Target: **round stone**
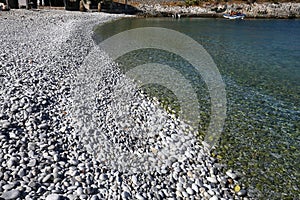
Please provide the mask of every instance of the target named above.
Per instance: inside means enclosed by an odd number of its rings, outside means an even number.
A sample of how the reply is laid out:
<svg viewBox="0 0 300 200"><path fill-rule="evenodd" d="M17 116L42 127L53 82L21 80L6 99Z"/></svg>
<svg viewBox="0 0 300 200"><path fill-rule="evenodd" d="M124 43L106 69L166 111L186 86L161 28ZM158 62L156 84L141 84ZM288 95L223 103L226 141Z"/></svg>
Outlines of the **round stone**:
<svg viewBox="0 0 300 200"><path fill-rule="evenodd" d="M1 187L5 190L10 190L15 187L15 184L7 184Z"/></svg>
<svg viewBox="0 0 300 200"><path fill-rule="evenodd" d="M226 173L227 177L228 176L234 180L238 177L237 176L236 174L231 171L233 170L228 170Z"/></svg>
<svg viewBox="0 0 300 200"><path fill-rule="evenodd" d="M93 195L90 200L100 200L100 199L97 195Z"/></svg>
<svg viewBox="0 0 300 200"><path fill-rule="evenodd" d="M78 187L76 191L77 195L79 196L83 194L83 188L82 187Z"/></svg>
<svg viewBox="0 0 300 200"><path fill-rule="evenodd" d="M57 194L51 194L47 196L46 199L47 200L62 200L65 198L61 195Z"/></svg>
<svg viewBox="0 0 300 200"><path fill-rule="evenodd" d="M198 190L198 186L194 183L192 185L192 189L196 192L198 192L199 188Z"/></svg>
<svg viewBox="0 0 300 200"><path fill-rule="evenodd" d="M195 194L194 193L194 190L189 187L186 189L186 192L191 195Z"/></svg>
<svg viewBox="0 0 300 200"><path fill-rule="evenodd" d="M217 196L213 196L208 200L218 200L218 197Z"/></svg>
<svg viewBox="0 0 300 200"><path fill-rule="evenodd" d="M183 197L187 198L189 196L187 192L183 191L182 193Z"/></svg>
<svg viewBox="0 0 300 200"><path fill-rule="evenodd" d="M218 183L217 179L215 178L217 177L207 177L207 181L208 181L212 183Z"/></svg>
<svg viewBox="0 0 300 200"><path fill-rule="evenodd" d="M16 190L12 190L3 192L3 193L0 197L6 200L10 200L19 198L21 193L19 192L21 191L14 189Z"/></svg>
<svg viewBox="0 0 300 200"><path fill-rule="evenodd" d="M137 193L135 197L139 200L145 200L145 199L141 194Z"/></svg>
<svg viewBox="0 0 300 200"><path fill-rule="evenodd" d="M132 183L135 185L137 185L138 181L137 177L134 175L132 177Z"/></svg>
<svg viewBox="0 0 300 200"><path fill-rule="evenodd" d="M131 196L129 192L125 191L123 191L121 195L122 195L122 198L127 199L131 197L129 196Z"/></svg>
<svg viewBox="0 0 300 200"><path fill-rule="evenodd" d="M45 176L42 180L43 183L45 183L49 181L50 181L51 177L52 179L52 174L49 174Z"/></svg>
<svg viewBox="0 0 300 200"><path fill-rule="evenodd" d="M16 157L12 157L8 160L7 165L10 169L11 168L16 165L17 165L18 159Z"/></svg>
<svg viewBox="0 0 300 200"><path fill-rule="evenodd" d="M103 181L104 181L108 179L108 176L105 174L101 174L99 178Z"/></svg>
<svg viewBox="0 0 300 200"><path fill-rule="evenodd" d="M243 189L241 189L237 194L237 195L242 196L242 197L246 195L247 191Z"/></svg>

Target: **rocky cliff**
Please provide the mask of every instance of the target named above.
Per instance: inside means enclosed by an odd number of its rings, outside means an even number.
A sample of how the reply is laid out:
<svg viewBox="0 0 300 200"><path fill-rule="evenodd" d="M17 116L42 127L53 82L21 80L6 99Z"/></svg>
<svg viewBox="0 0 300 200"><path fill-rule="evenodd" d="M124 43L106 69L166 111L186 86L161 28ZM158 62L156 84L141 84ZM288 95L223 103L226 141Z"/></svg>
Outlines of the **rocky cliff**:
<svg viewBox="0 0 300 200"><path fill-rule="evenodd" d="M247 17L256 18L300 18L300 3L255 3L251 4L243 3L232 3L212 4L208 3L202 6L174 6L163 4L155 3L157 4L145 3L136 3L137 8L142 11L143 15L150 16L178 16L182 17L187 16L210 17L221 17L224 13L228 13L231 11L238 11L244 13Z"/></svg>

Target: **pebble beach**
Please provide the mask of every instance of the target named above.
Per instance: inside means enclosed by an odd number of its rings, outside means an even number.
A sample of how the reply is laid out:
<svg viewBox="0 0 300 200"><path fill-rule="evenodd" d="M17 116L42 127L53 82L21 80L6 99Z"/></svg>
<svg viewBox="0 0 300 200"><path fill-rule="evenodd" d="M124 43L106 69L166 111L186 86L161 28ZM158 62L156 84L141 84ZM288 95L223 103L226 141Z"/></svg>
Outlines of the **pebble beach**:
<svg viewBox="0 0 300 200"><path fill-rule="evenodd" d="M13 10L0 13L1 40L0 51L0 199L45 199L49 200L70 199L209 199L254 199L254 192L247 189L238 179L244 175L233 169L228 169L223 173L225 166L218 163L216 158L212 157L209 146L204 142L198 140L194 133L193 129L159 107L158 103L141 92L133 82L120 72L118 65L111 60L104 51L98 48L93 40L93 26L126 16L100 13L85 13L54 10Z"/></svg>

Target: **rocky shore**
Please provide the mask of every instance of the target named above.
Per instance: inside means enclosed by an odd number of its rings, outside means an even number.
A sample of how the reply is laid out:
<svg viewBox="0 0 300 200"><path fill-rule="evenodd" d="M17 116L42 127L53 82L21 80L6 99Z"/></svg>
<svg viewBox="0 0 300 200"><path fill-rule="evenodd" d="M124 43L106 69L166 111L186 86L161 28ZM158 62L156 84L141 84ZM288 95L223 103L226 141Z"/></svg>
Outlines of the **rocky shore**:
<svg viewBox="0 0 300 200"><path fill-rule="evenodd" d="M223 4L225 3L216 4L212 4L208 3L201 6L172 6L161 4L149 4L141 2L142 3L137 3L137 8L142 11L142 15L147 16L154 16L159 17L163 16L170 17L174 16L187 17L222 17L226 13L230 13L230 11L238 11L245 14L247 18L280 18L284 19L291 18L300 18L300 3L255 3L251 4L241 3L231 3Z"/></svg>
<svg viewBox="0 0 300 200"><path fill-rule="evenodd" d="M218 164L217 159L210 156L210 150L205 143L199 142L189 127L171 116L138 91L135 85L120 72L117 66L101 49L97 49L92 39L92 29L95 25L123 17L123 15L111 15L100 13L87 13L46 10L39 11L14 10L0 15L1 38L0 57L0 199L45 199L49 200L68 199L235 199L252 199L253 193L237 180L243 175L230 169L223 175L222 170L225 166ZM98 88L92 91L88 88ZM143 160L145 154L148 160Z"/></svg>

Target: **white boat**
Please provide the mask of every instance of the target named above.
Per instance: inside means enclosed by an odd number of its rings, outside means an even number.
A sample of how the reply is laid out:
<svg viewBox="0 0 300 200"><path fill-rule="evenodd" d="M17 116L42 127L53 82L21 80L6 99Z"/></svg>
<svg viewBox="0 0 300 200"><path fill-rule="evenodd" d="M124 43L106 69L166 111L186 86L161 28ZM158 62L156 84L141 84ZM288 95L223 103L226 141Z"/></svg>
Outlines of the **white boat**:
<svg viewBox="0 0 300 200"><path fill-rule="evenodd" d="M244 14L237 13L239 14L234 14L232 15L228 14L224 14L223 17L227 19L244 19L246 15Z"/></svg>

